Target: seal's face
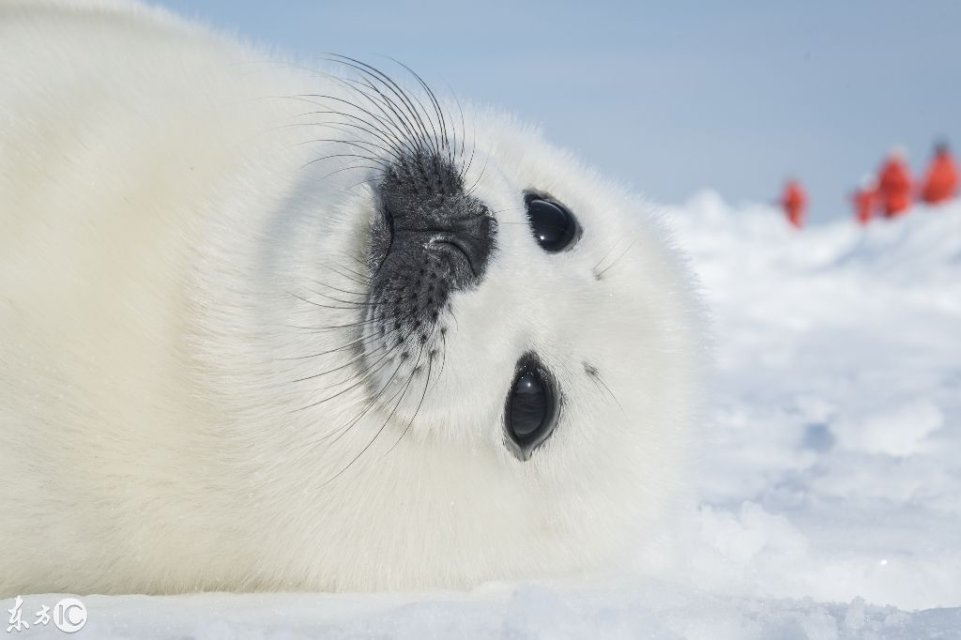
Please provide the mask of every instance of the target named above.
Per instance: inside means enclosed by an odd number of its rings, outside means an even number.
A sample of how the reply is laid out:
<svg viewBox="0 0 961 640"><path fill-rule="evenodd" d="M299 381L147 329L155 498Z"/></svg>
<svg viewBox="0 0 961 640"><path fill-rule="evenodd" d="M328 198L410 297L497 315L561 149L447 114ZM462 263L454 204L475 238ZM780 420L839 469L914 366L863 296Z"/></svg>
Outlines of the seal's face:
<svg viewBox="0 0 961 640"><path fill-rule="evenodd" d="M378 215L371 229L369 257L372 275L364 319L366 325L363 349L367 368L385 391L398 379L404 380L423 372L428 380L445 349L452 314L451 295L480 288L496 245L497 218L482 200L466 191L462 170L438 149L417 149L391 160L376 188ZM534 449L547 440L556 426L562 396L555 378L533 349L518 356L505 403L503 416L505 444L520 460L528 460ZM572 250L583 232L574 214L565 205L546 193L529 189L522 194L530 233L539 248L549 254ZM585 370L595 377L599 374L592 365L585 365Z"/></svg>
<svg viewBox="0 0 961 640"><path fill-rule="evenodd" d="M338 504L349 505L352 520L377 519L376 528L353 527L343 535L351 541L334 560L350 572L358 564L376 564L358 586L407 587L469 584L481 579L550 573L597 565L657 517L682 464L697 356L684 276L641 204L528 131L495 114L465 114L474 132L472 145L447 133L439 106L429 112L394 99L394 107L363 114L370 137L356 143L371 166L369 177L341 215L353 237L343 258L361 263L320 275L346 304L347 321L331 325L338 330L335 352L345 363L330 370L347 373L341 386L310 393L323 398L308 405L323 443L336 459L316 469L320 494L339 482ZM332 415L328 398L347 399L343 413ZM363 556L350 556L347 549L363 548Z"/></svg>

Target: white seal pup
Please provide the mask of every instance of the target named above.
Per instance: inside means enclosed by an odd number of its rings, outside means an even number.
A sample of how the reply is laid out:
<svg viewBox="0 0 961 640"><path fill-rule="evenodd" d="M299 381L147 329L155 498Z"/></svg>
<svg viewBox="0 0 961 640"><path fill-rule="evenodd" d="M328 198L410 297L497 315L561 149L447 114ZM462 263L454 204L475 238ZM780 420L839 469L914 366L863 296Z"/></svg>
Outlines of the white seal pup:
<svg viewBox="0 0 961 640"><path fill-rule="evenodd" d="M404 85L372 67L343 58L324 75L273 62L263 53L157 10L126 2L3 1L0 5L0 504L0 596L31 592L166 593L199 590L364 590L468 587L481 581L554 575L606 567L651 530L680 480L697 384L698 334L684 273L642 204L505 116L440 100L413 76Z"/></svg>

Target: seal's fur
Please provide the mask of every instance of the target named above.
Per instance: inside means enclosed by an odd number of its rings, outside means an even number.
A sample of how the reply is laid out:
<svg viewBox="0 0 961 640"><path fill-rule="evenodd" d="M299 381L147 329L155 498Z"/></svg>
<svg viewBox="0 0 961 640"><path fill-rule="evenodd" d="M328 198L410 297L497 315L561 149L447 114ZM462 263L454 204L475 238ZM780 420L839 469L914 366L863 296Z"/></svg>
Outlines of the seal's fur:
<svg viewBox="0 0 961 640"><path fill-rule="evenodd" d="M278 589L375 589L467 586L486 579L547 575L601 566L650 529L678 482L692 416L697 358L696 330L683 272L649 218L649 208L502 114L433 101L423 89L407 92L409 106L368 68L343 59L326 74L313 74L158 11L123 2L5 1L0 6L0 456L0 595L44 591L89 593ZM391 251L378 244L385 197L434 198L444 185L408 190L396 163L416 149L437 151L462 182L436 213L457 208L490 242L463 252L485 251L483 270L444 271L446 294L415 310L422 323L415 331L404 295L427 297L426 279L418 283L416 245L386 281L376 272ZM551 372L561 394L557 428L527 461L504 445L505 402L519 357L534 351ZM524 193L548 193L577 214L584 234L571 250L548 255L535 243L525 214ZM403 359L373 328L390 322L408 355ZM375 365L379 352L392 358L390 368Z"/></svg>

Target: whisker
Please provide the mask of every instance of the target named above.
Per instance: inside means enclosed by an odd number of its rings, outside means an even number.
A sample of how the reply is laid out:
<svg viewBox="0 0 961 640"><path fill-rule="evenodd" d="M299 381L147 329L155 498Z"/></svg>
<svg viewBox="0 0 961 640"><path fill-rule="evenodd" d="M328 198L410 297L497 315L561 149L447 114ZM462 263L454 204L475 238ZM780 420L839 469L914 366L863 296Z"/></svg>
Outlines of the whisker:
<svg viewBox="0 0 961 640"><path fill-rule="evenodd" d="M629 252L635 245L638 239L635 237L626 249L622 252L606 267L599 271L600 262L595 266L593 271L595 279L600 280L606 271L607 272Z"/></svg>
<svg viewBox="0 0 961 640"><path fill-rule="evenodd" d="M390 454L394 449L403 439L407 434L411 428L424 403L430 383L433 357L428 353L427 364L428 368L424 386L420 399L411 418L407 423L400 436L380 458L383 458Z"/></svg>
<svg viewBox="0 0 961 640"><path fill-rule="evenodd" d="M369 442L365 445L359 453L355 455L351 461L331 478L324 482L321 486L325 486L334 481L342 475L368 451L388 425L406 396L414 377L413 370L411 375L400 392L400 396L388 415ZM423 346L418 356L418 363L423 351Z"/></svg>
<svg viewBox="0 0 961 640"><path fill-rule="evenodd" d="M386 366L389 360L386 360L378 366L370 369L362 376L351 385L334 394L299 408L291 411L291 413L299 413L326 403L339 397L365 383L372 377Z"/></svg>

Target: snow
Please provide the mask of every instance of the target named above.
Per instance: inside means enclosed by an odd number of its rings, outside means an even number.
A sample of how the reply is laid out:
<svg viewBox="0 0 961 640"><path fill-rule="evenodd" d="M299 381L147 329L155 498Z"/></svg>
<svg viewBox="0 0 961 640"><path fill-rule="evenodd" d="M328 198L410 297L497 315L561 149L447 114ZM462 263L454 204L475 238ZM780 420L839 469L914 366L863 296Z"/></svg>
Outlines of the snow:
<svg viewBox="0 0 961 640"><path fill-rule="evenodd" d="M717 353L716 394L702 462L700 539L683 552L694 553L690 573L727 590L750 595L849 602L854 598L911 609L961 605L961 271L961 205L916 211L900 221L880 221L864 230L844 220L794 233L773 210L750 206L734 214L715 194L706 193L670 214L682 245L689 249L715 320Z"/></svg>
<svg viewBox="0 0 961 640"><path fill-rule="evenodd" d="M87 596L88 621L78 638L348 638L399 637L788 639L921 638L961 639L961 203L933 210L918 209L902 220L878 222L864 230L844 220L792 232L774 210L760 206L731 207L708 191L679 207L668 208L665 216L698 275L713 322L716 364L697 464L696 503L679 515L670 532L636 549L648 568L646 576L610 576L559 583L489 584L469 593L373 594L203 594L171 597ZM53 607L61 595L24 596L23 619L31 622L42 605ZM65 637L52 623L9 635L23 638ZM13 600L3 600L0 609L13 608Z"/></svg>

